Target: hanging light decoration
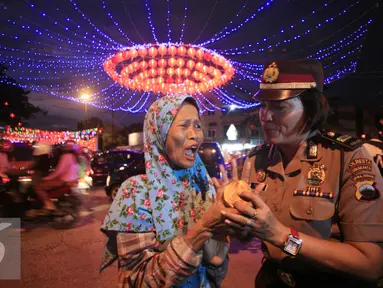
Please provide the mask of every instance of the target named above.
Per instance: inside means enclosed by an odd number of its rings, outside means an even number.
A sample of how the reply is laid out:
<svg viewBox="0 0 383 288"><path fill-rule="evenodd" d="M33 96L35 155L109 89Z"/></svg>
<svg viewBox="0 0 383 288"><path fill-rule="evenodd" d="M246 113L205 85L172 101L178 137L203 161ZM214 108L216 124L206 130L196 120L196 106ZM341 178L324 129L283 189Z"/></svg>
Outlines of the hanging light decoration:
<svg viewBox="0 0 383 288"><path fill-rule="evenodd" d="M217 54L211 50L191 45L163 44L155 44L142 47L132 47L117 53L104 62L103 67L107 74L116 82L132 90L136 89L142 91L166 94L173 93L201 93L209 91L219 87L225 84L233 78L235 70L230 62L222 56ZM185 63L187 68L184 69Z"/></svg>
<svg viewBox="0 0 383 288"><path fill-rule="evenodd" d="M69 131L50 131L46 130L34 129L22 127L22 123L18 123L17 127L6 126L4 131L0 132L0 138L9 140L16 143L22 142L25 143L30 143L43 141L49 143L53 145L62 143L68 140L73 140L77 142L81 147L86 147L93 151L97 151L97 137L102 133L102 129L96 128L73 132Z"/></svg>
<svg viewBox="0 0 383 288"><path fill-rule="evenodd" d="M274 9L281 1L267 0L260 4L252 3L258 1L245 1L241 8L232 5L240 11L253 11L244 17L244 13L238 13L224 27L208 37L202 30L200 35L207 39L202 42L188 38L186 25L190 12L190 1L184 0L183 18L179 38L171 22L170 0L166 16L167 34L161 36L155 24L154 14L150 4L158 1L141 0L147 11L147 18L154 45L133 41L115 16L112 10L121 8L110 1L101 0L102 9L96 9L105 14L120 34L110 32L105 25L104 17L93 13L94 17L89 17L86 9L91 9L93 5L77 5L78 0L59 1L55 7L45 7L41 1L8 1L4 11L4 33L0 33L2 60L7 63L10 78L16 79L17 83L6 77L0 77L1 83L80 102L78 92L91 87L94 92L88 104L98 108L107 108L113 111L123 111L131 113L146 112L151 103L160 96L156 91L165 93L185 91L195 97L201 108L201 112L219 110L225 110L233 104L238 109L249 109L259 104L250 99L257 90L262 75L264 59L280 55L287 58L312 58L320 60L323 64L326 75L325 83L328 84L355 72L376 5L374 2L367 11L364 1L356 0L337 5L338 1L322 1L308 6L304 15L299 12L294 19L276 24L274 33L254 35L247 39L244 34L231 38L233 34L246 33L242 28L269 14L270 18L276 17ZM135 29L139 37L144 40L149 35L140 35L143 30ZM99 65L104 62L107 73ZM180 15L179 11L174 11L174 15ZM247 43L236 42L242 39ZM361 16L359 11L366 11ZM220 42L226 38L226 43ZM157 17L164 16L158 13Z"/></svg>

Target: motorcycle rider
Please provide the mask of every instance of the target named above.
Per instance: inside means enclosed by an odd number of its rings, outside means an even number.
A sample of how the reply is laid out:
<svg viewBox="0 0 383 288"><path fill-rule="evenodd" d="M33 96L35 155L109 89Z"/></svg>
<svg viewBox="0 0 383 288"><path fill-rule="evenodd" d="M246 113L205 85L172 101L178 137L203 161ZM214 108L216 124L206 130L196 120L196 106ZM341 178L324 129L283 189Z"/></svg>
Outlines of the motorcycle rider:
<svg viewBox="0 0 383 288"><path fill-rule="evenodd" d="M0 174L2 175L6 175L9 171L11 167L10 160L10 154L13 150L13 145L11 141L3 139L1 139L0 142Z"/></svg>
<svg viewBox="0 0 383 288"><path fill-rule="evenodd" d="M91 168L90 164L90 160L88 148L84 147L78 150L78 155L80 160L80 164L79 177L81 178L85 178L83 177L87 176L87 172L90 172Z"/></svg>
<svg viewBox="0 0 383 288"><path fill-rule="evenodd" d="M38 184L36 188L36 194L40 197L44 204L43 210L48 213L58 209L51 200L47 192L52 189L61 187L66 184L71 183L78 181L79 163L79 158L77 154L79 147L76 142L72 140L67 140L62 149L62 155L61 155L57 166L54 172L45 177L43 177L41 183Z"/></svg>
<svg viewBox="0 0 383 288"><path fill-rule="evenodd" d="M52 152L52 147L49 143L41 142L40 142L35 145L34 146L33 157L33 161L31 169L34 171L32 178L32 184L35 189L38 186L42 180L42 178L47 176L49 175L50 165L50 156Z"/></svg>

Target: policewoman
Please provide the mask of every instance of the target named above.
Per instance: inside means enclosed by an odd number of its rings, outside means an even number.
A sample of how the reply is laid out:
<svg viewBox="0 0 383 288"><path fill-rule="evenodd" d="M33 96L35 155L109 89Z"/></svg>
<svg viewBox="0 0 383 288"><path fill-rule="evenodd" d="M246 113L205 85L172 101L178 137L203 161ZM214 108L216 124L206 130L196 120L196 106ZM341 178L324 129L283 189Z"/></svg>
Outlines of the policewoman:
<svg viewBox="0 0 383 288"><path fill-rule="evenodd" d="M253 207L239 203L235 205L240 215L222 212L226 219L227 224L248 230L250 234L262 240L262 249L265 255L262 266L255 280L255 287L376 287L382 284L383 266L383 180L376 165L368 152L362 145L361 141L352 137L332 132L324 133L319 132L326 119L328 108L327 102L323 95L324 78L322 64L313 59L273 61L266 64L260 88L254 98L261 103L259 113L260 121L264 131L265 144L252 150L245 163L242 179L250 183L254 189L253 193L242 193L240 197L251 202Z"/></svg>

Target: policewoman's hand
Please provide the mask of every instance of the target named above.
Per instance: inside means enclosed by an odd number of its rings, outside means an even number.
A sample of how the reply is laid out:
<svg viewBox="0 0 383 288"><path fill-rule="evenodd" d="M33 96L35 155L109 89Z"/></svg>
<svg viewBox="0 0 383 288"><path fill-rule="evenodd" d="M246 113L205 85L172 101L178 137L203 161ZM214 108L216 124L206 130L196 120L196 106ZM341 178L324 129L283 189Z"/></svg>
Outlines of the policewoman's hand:
<svg viewBox="0 0 383 288"><path fill-rule="evenodd" d="M252 207L240 202L234 203L234 205L239 214L232 213L224 210L220 213L226 218L225 223L238 229L242 229L248 231L253 235L261 240L269 242L274 245L280 247L286 239L289 232L289 228L280 223L269 208L259 196L256 193L244 192L239 196L243 199L252 203L254 207Z"/></svg>

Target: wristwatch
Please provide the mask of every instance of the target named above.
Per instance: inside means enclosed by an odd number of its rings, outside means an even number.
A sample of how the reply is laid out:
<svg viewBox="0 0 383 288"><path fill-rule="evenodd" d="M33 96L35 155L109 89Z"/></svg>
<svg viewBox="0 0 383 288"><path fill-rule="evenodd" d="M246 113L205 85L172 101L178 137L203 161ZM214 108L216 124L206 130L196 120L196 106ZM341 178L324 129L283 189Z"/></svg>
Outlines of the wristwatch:
<svg viewBox="0 0 383 288"><path fill-rule="evenodd" d="M295 257L299 252L301 248L303 240L300 239L299 236L298 232L292 228L291 229L291 234L289 234L287 239L284 245L283 250L286 253L293 257Z"/></svg>

